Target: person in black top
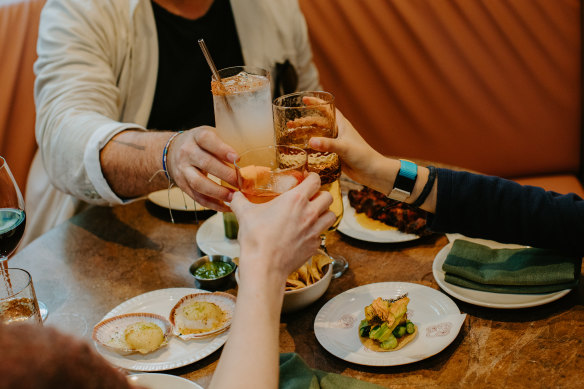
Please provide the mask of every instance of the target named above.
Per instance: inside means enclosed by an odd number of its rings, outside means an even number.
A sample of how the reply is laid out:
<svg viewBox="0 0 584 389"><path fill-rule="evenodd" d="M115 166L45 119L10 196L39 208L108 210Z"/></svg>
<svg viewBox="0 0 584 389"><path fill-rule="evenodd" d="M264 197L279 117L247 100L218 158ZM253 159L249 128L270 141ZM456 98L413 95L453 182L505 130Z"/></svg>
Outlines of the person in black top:
<svg viewBox="0 0 584 389"><path fill-rule="evenodd" d="M415 184L405 201L431 213L427 225L432 231L449 233L458 232L470 237L489 239L504 243L513 243L542 248L549 248L584 256L584 200L574 193L560 194L532 186L524 186L502 178L446 169L437 169L418 166ZM317 150L335 152L341 157L343 169L351 178L360 183L385 194L391 193L402 165L400 161L383 156L368 145L346 118L337 110L337 123L339 127L338 139L314 138L310 139L310 146Z"/></svg>

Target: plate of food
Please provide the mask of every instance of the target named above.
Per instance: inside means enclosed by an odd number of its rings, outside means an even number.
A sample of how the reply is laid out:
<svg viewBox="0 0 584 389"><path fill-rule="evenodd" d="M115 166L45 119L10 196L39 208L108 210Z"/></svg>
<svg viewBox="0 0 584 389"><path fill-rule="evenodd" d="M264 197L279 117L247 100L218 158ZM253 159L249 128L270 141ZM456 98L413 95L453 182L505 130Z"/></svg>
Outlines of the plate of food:
<svg viewBox="0 0 584 389"><path fill-rule="evenodd" d="M396 243L414 240L430 233L425 227L427 212L414 208L406 204L388 198L384 195L364 186L361 190L349 190L347 194L343 196L344 215L338 227L339 232L356 239L377 243Z"/></svg>
<svg viewBox="0 0 584 389"><path fill-rule="evenodd" d="M148 196L148 200L161 207L171 209L171 210L193 212L216 212L199 204L179 188L175 186L169 189L160 190L149 194Z"/></svg>
<svg viewBox="0 0 584 389"><path fill-rule="evenodd" d="M235 299L231 294L217 292L213 293L193 288L170 288L153 291L137 296L122 303L107 313L95 327L92 336L98 352L111 363L124 369L138 371L159 371L177 368L197 361L211 354L225 343L235 306Z"/></svg>
<svg viewBox="0 0 584 389"><path fill-rule="evenodd" d="M451 296L465 302L475 305L491 308L508 309L527 308L542 305L559 299L569 293L572 289L567 289L551 293L535 294L519 294L497 293L475 290L451 284L445 281L445 273L442 267L452 247L453 241L440 250L434 259L432 269L433 275L441 289ZM494 248L520 248L525 246L514 245L479 239L463 238L467 240Z"/></svg>
<svg viewBox="0 0 584 389"><path fill-rule="evenodd" d="M327 302L317 314L314 324L315 335L320 344L332 354L346 361L358 364L372 366L391 366L412 363L429 357L438 353L444 349L456 338L467 315L461 314L455 303L446 295L434 289L419 284L400 282L385 282L365 285L345 291Z"/></svg>

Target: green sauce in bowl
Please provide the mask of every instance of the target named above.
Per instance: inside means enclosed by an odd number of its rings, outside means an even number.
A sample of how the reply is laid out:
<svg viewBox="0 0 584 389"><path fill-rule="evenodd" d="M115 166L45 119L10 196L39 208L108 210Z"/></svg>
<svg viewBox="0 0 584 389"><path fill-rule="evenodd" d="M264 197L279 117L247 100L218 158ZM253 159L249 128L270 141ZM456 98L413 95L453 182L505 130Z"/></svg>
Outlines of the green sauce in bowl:
<svg viewBox="0 0 584 389"><path fill-rule="evenodd" d="M231 264L224 262L216 261L218 262L206 262L197 267L193 273L195 277L202 279L214 279L222 277L232 272L233 268Z"/></svg>

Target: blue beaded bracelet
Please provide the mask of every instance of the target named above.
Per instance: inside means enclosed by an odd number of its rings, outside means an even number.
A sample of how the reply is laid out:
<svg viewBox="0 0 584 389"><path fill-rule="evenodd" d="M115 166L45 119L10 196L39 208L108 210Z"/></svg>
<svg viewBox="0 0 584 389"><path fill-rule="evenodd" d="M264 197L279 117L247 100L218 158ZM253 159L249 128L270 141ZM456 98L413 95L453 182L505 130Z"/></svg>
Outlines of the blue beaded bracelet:
<svg viewBox="0 0 584 389"><path fill-rule="evenodd" d="M177 136L182 133L183 133L183 131L179 131L172 135L168 140L164 148L162 158L162 165L163 171L167 179L171 180L169 173L168 175L167 166L167 158L168 150L172 142L175 138Z"/></svg>

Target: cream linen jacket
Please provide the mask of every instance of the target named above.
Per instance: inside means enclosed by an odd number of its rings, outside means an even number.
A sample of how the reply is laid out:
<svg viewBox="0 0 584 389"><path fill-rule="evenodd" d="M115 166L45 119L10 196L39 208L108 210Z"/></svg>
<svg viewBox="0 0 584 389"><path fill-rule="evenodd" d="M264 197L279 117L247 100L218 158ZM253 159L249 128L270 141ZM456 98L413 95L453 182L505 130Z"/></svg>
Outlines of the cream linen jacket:
<svg viewBox="0 0 584 389"><path fill-rule="evenodd" d="M42 12L37 46L38 56L35 66L36 137L39 147L29 174L26 197L27 205L27 229L22 247L36 237L91 204L111 206L125 203L110 188L102 173L100 165L100 151L113 136L126 129L146 130L155 91L158 66L158 44L156 26L150 0L48 0ZM274 75L275 64L290 61L299 75L298 91L320 89L317 69L313 63L306 23L296 0L230 0L242 49L245 64L270 69ZM199 50L194 36L192 50Z"/></svg>

